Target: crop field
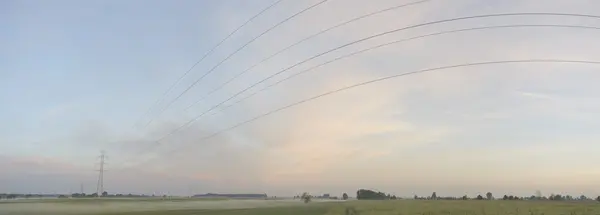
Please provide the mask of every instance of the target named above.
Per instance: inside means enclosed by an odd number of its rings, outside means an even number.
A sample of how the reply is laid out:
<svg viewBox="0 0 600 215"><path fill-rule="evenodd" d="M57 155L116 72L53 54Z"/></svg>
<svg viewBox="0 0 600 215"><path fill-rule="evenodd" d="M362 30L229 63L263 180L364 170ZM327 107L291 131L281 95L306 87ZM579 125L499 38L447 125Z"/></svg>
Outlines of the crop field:
<svg viewBox="0 0 600 215"><path fill-rule="evenodd" d="M108 199L104 200L84 199L74 200L69 199L65 200L52 200L0 202L0 214L23 215L62 215L79 214L102 215L207 215L211 214L220 215L313 215L344 215L348 214L363 215L449 215L453 214L466 215L564 215L600 215L600 203L596 202L513 201L478 201L474 200L466 201L431 201L399 200L377 201L338 201L322 202L316 201L306 204L296 200L223 200L173 199L169 200L151 199Z"/></svg>

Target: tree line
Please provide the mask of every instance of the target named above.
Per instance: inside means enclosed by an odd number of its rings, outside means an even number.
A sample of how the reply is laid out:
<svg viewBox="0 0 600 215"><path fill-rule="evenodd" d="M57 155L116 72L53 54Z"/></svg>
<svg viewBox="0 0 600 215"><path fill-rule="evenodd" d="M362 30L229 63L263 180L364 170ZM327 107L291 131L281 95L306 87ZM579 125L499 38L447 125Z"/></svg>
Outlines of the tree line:
<svg viewBox="0 0 600 215"><path fill-rule="evenodd" d="M60 196L57 194L16 194L0 193L0 199L8 199L27 198L52 198Z"/></svg>
<svg viewBox="0 0 600 215"><path fill-rule="evenodd" d="M539 196L531 195L533 196L522 197L511 195L503 195L503 197L497 200L538 200L559 201L584 201L593 200L600 201L600 195L595 198L589 198L583 195L576 197L569 195L552 194L548 196ZM487 192L485 196L479 195L475 197L470 197L466 195L461 197L451 196L447 196L443 197L438 196L436 192L434 192L429 196L419 196L415 195L412 199L419 200L496 200L495 196L491 192ZM389 200L400 199L393 195L387 194L381 192L370 190L365 189L361 189L357 191L357 200Z"/></svg>
<svg viewBox="0 0 600 215"><path fill-rule="evenodd" d="M436 192L434 192L429 196L418 196L416 195L412 198L415 200L537 200L544 201L542 200L553 201L588 201L593 200L600 201L600 195L595 198L588 198L587 196L583 195L576 197L569 195L552 194L548 196L541 196L541 194L526 197L522 197L511 195L503 195L502 198L495 198L491 192L487 192L485 196L479 195L475 197L470 197L466 195L460 197L452 196L438 196ZM394 195L388 194L383 192L366 189L359 189L356 193L356 198L359 200L391 200L402 199ZM301 195L293 197L298 198L306 203L310 202L313 197L309 194L305 192ZM342 197L343 201L348 199L348 195L343 192Z"/></svg>
<svg viewBox="0 0 600 215"><path fill-rule="evenodd" d="M113 197L120 197L135 198L154 197L159 197L166 198L169 196L165 195L159 196L152 195L148 195L142 194L143 195L135 194L130 194L132 193L126 194L109 194L105 191L99 196L108 198ZM73 198L84 198L95 197L99 197L97 193L88 194L82 193L75 193L70 195Z"/></svg>
<svg viewBox="0 0 600 215"><path fill-rule="evenodd" d="M75 198L87 198L104 197L108 198L113 197L125 197L129 198L154 197L158 197L167 198L166 194L162 196L149 195L127 194L108 194L105 190L99 197L97 193L88 194L84 193L74 193L70 195L62 194L12 194L0 193L0 199L15 199L20 198L18 199L39 198L70 198L68 197Z"/></svg>
<svg viewBox="0 0 600 215"><path fill-rule="evenodd" d="M359 200L384 200L391 199L389 200L399 199L394 195L392 195L381 192L379 192L371 190L363 189L359 189L357 192L356 198Z"/></svg>

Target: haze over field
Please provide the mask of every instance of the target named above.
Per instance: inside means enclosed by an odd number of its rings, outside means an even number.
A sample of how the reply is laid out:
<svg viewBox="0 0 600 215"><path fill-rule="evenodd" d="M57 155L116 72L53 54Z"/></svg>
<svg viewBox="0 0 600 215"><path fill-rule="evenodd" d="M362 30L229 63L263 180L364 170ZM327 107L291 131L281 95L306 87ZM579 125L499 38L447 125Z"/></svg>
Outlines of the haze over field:
<svg viewBox="0 0 600 215"><path fill-rule="evenodd" d="M599 15L600 2L591 0L548 1L544 0L434 0L397 9L355 22L318 36L263 63L186 111L187 107L235 75L283 48L322 30L362 15L412 1L402 0L330 0L297 16L254 41L208 75L159 116L158 111L214 66L245 43L291 15L320 1L314 0L284 0L245 26L194 68L151 114L143 115L176 80L216 44L250 17L276 1L272 0L192 1L82 1L28 1L0 0L0 183L0 192L37 193L56 193L78 192L82 182L86 193L96 192L98 154L105 149L109 157L103 185L109 193L136 193L186 195L201 193L265 193L278 196L291 196L305 191L312 193L351 194L360 188L383 190L399 196L428 195L434 191L443 196L473 196L487 192L528 196L540 189L544 194L561 193L600 195L600 169L594 156L600 153L600 92L598 65L550 63L491 65L450 69L408 76L357 88L315 100L274 114L206 139L204 137L269 111L318 94L375 78L428 68L481 61L539 59L600 60L600 31L587 29L543 28L512 28L464 32L420 39L385 47L330 64L278 85L228 109L205 115L188 128L177 131L157 144L157 140L208 109L255 82L314 55L374 34L420 23L451 18L496 13L549 12ZM554 24L600 26L600 19L577 17L538 16L513 16L464 20L410 29L352 45L307 62L243 94L247 95L299 71L346 54L382 43L441 31L493 25L526 24Z"/></svg>

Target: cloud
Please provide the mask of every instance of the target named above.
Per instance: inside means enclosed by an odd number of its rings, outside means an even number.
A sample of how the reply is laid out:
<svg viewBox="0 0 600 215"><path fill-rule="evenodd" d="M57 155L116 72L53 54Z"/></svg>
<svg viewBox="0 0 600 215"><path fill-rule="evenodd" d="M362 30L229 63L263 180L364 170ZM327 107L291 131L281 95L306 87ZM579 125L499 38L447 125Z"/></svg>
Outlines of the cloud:
<svg viewBox="0 0 600 215"><path fill-rule="evenodd" d="M553 99L553 97L549 95L540 93L526 92L519 92L519 95L526 97L528 97L534 99Z"/></svg>

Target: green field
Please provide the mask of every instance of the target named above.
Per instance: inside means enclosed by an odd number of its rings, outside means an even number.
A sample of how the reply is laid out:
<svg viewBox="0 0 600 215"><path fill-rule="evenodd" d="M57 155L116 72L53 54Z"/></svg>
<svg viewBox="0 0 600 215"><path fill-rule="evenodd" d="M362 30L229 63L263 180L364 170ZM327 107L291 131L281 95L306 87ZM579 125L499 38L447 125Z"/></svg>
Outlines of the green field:
<svg viewBox="0 0 600 215"><path fill-rule="evenodd" d="M600 202L564 202L542 201L478 201L474 200L464 201L432 201L400 200L376 201L316 202L304 204L299 201L285 200L224 200L214 201L188 199L166 200L123 200L69 200L35 201L15 203L6 203L0 204L0 214L9 214L22 215L37 214L41 215L48 214L56 215L77 214L112 215L206 215L210 214L221 215L277 215L281 214L300 215L342 215L349 214L372 215L404 214L409 215L438 215L448 214L471 215L479 214L500 215L510 214L537 215L600 215Z"/></svg>

